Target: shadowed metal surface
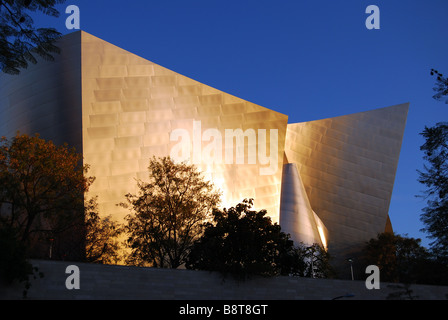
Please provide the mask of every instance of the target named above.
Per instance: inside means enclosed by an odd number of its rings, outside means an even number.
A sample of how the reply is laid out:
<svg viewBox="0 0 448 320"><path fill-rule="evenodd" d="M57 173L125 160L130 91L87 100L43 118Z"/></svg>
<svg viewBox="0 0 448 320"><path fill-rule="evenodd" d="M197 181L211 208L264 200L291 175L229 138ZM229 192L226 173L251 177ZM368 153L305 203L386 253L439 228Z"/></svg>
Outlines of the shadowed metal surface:
<svg viewBox="0 0 448 320"><path fill-rule="evenodd" d="M14 75L0 74L0 136L13 137L17 132L30 134L39 133L42 138L51 140L57 144L67 143L75 147L78 152L82 152L81 105L81 34L78 32L62 37L57 44L61 49L61 54L54 54L55 61L45 61L39 58L37 64L30 64L28 68L22 70L20 75Z"/></svg>

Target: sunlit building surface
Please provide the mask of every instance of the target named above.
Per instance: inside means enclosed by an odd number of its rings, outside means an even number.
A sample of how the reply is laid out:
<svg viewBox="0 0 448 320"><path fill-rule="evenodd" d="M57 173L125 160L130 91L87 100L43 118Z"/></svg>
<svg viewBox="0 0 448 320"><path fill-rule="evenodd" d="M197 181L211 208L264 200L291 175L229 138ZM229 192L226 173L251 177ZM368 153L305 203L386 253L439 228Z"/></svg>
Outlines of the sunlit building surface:
<svg viewBox="0 0 448 320"><path fill-rule="evenodd" d="M279 222L283 231L290 233L294 241L321 244L339 259L345 258L378 233L392 230L388 212L409 104L405 104L328 119L292 124L288 124L288 116L228 94L153 63L87 33L80 31L65 36L58 42L62 51L55 62L40 61L17 76L1 74L0 79L0 136L13 137L17 131L30 134L39 133L41 137L60 143L67 142L83 153L85 163L90 165L89 175L97 177L86 197L98 196L100 213L120 220L129 212L116 204L123 201L125 193L136 192L136 179L148 180L148 159L153 156L174 156L195 164L222 192L222 206L227 207L235 205L245 198L254 198L255 209L266 209L273 222Z"/></svg>

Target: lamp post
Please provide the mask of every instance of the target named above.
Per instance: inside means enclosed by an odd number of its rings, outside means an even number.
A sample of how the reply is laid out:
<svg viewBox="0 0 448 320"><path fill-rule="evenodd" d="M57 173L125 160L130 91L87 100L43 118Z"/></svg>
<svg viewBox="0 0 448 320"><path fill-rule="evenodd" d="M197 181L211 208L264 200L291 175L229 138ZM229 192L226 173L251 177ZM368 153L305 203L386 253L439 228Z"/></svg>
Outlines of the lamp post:
<svg viewBox="0 0 448 320"><path fill-rule="evenodd" d="M354 280L353 267L353 260L354 259L350 258L346 260L350 262L351 275L352 281Z"/></svg>

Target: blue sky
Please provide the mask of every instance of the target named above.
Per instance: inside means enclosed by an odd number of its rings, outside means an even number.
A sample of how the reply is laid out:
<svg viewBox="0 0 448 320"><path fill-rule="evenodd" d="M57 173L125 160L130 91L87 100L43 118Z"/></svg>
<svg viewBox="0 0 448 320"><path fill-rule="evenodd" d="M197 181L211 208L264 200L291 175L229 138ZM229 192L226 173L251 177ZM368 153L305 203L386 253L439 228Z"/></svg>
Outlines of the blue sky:
<svg viewBox="0 0 448 320"><path fill-rule="evenodd" d="M448 75L448 44L446 40L448 28L448 1L444 0L269 0L165 0L161 1L141 0L81 0L69 1L60 6L62 16L44 20L65 34L72 31L65 28L65 8L72 3L80 8L81 29L149 60L213 87L288 115L290 123L314 120L368 110L406 102L411 102L389 214L396 233L421 238L426 246L430 241L419 230L423 227L419 218L426 201L414 197L424 188L417 181L417 170L423 167L422 153L418 150L423 141L419 134L425 127L448 119L448 105L432 99L435 78L430 76L430 69L434 68ZM365 27L366 7L372 4L380 8L380 30L369 30Z"/></svg>

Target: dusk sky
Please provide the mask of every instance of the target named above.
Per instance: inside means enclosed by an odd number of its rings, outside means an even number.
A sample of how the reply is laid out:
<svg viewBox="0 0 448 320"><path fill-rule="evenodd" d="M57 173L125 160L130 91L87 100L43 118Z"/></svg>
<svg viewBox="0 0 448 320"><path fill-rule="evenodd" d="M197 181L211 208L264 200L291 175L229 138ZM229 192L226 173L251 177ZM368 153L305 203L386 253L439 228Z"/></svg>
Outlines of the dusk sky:
<svg viewBox="0 0 448 320"><path fill-rule="evenodd" d="M42 19L42 26L53 26L64 34L76 31L67 29L65 8L71 4L79 6L81 29L146 59L198 81L257 104L288 115L290 123L309 121L353 113L410 102L410 108L389 213L395 232L422 239L425 246L430 242L420 230L423 226L419 218L426 201L415 197L425 188L417 182L417 170L423 167L422 152L418 149L424 142L419 134L425 127L448 119L448 105L433 99L435 78L429 74L432 67L448 76L448 44L446 40L448 29L448 0L280 0L274 1L256 0L165 0L161 1L141 0L124 1L114 0L78 0L60 5L61 17ZM380 29L367 30L365 23L370 14L365 13L368 5L376 5L380 11Z"/></svg>

